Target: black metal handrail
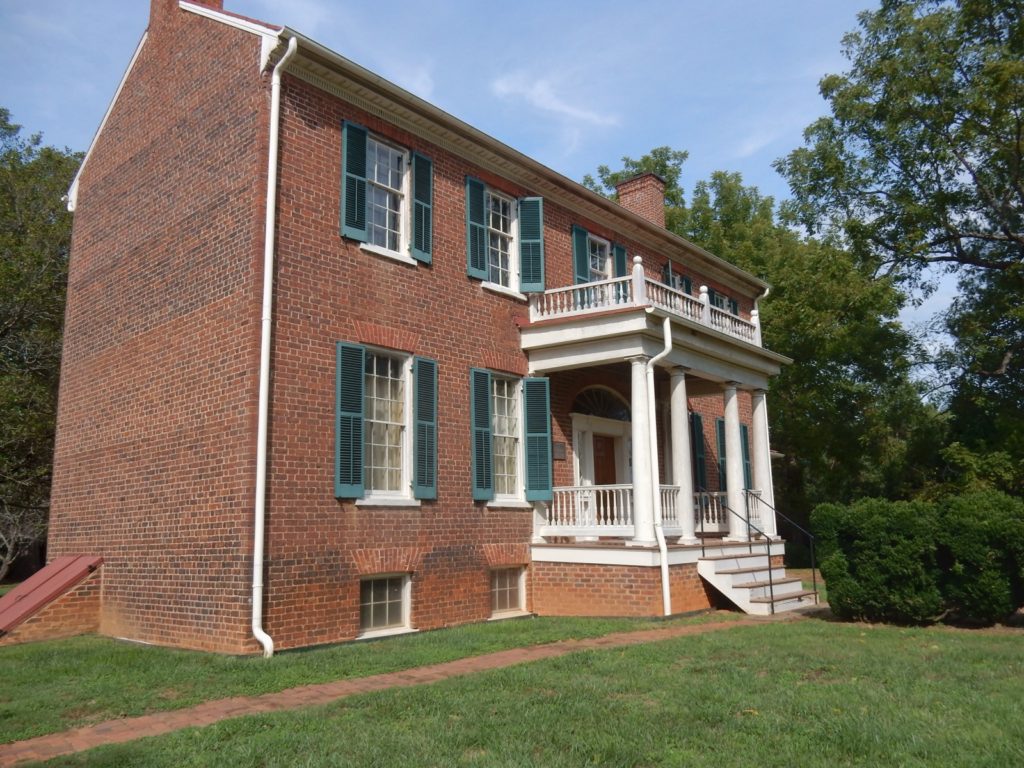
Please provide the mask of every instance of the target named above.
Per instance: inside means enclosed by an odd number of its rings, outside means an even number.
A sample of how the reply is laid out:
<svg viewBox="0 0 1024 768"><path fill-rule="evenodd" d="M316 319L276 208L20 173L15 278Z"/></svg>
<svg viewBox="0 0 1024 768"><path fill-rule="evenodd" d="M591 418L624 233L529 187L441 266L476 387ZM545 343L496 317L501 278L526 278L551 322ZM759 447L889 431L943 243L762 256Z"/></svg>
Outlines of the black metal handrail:
<svg viewBox="0 0 1024 768"><path fill-rule="evenodd" d="M815 538L813 534L795 522L794 520L778 510L772 505L763 500L760 496L757 496L757 503L762 504L769 508L776 517L780 517L787 521L792 527L804 535L808 541L810 558L812 582L812 589L814 593L815 605L819 604L819 597L817 587L816 571ZM747 496L748 516L749 514L749 497L753 495L748 488L744 492Z"/></svg>
<svg viewBox="0 0 1024 768"><path fill-rule="evenodd" d="M768 557L769 590L771 601L771 614L775 613L774 600L774 589L771 558L772 538L750 521L751 498L756 499L756 503L761 504L770 509L775 516L783 519L808 539L812 582L815 604L819 604L819 594L817 589L815 543L815 538L813 534L798 524L789 517L764 500L749 489L744 489L746 515L741 515L730 507L726 501L722 501L722 508L746 523L747 533L748 552L752 554L753 550L753 543L751 535L752 529L763 537L766 544ZM706 557L704 521L704 511L698 503L693 509L700 517L701 549L702 557ZM706 489L698 487L698 493L711 493Z"/></svg>
<svg viewBox="0 0 1024 768"><path fill-rule="evenodd" d="M741 515L730 507L727 502L723 501L722 508L746 523L747 529L748 554L753 554L753 541L751 535L751 528L762 536L766 544L768 564L767 565L770 606L770 612L773 616L775 612L773 568L772 563L772 538L750 521L750 504L746 503L746 515ZM702 509L700 513L701 545L702 558L706 556L704 530L704 514ZM700 488L699 493L710 493Z"/></svg>

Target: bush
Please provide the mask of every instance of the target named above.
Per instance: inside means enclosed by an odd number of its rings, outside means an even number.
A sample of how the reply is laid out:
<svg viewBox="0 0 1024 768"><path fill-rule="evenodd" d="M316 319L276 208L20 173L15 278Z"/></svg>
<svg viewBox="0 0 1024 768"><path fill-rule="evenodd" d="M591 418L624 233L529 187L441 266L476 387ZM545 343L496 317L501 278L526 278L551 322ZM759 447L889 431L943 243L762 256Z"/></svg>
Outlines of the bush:
<svg viewBox="0 0 1024 768"><path fill-rule="evenodd" d="M951 496L939 502L940 527L937 533L937 559L942 572L941 587L951 619L961 622L989 624L1006 618L1024 603L1024 502L996 491L982 491L958 496Z"/></svg>
<svg viewBox="0 0 1024 768"><path fill-rule="evenodd" d="M822 556L821 572L829 590L829 602L834 613L843 618L879 621L923 623L935 620L942 613L942 598L939 588L939 570L936 564L934 534L936 511L933 505L923 502L890 502L878 499L863 499L849 506L823 505L813 511L812 528L819 539Z"/></svg>
<svg viewBox="0 0 1024 768"><path fill-rule="evenodd" d="M827 504L814 509L811 522L822 554L821 570L829 590L829 602L835 614L843 618L904 623L926 623L943 619L972 623L991 623L1010 616L1024 601L1024 502L993 490L943 498L937 502L894 502L868 498L847 506Z"/></svg>

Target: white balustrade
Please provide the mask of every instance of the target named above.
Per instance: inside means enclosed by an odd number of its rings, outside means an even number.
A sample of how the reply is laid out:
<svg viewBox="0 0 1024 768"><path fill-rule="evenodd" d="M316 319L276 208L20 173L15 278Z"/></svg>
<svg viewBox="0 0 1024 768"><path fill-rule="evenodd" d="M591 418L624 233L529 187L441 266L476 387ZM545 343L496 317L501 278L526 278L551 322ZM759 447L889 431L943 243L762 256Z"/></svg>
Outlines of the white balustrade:
<svg viewBox="0 0 1024 768"><path fill-rule="evenodd" d="M679 502L680 490L678 486L670 485L661 485L660 490L662 523L663 527L672 529L681 528L680 506Z"/></svg>
<svg viewBox="0 0 1024 768"><path fill-rule="evenodd" d="M762 512L762 495L760 490L748 489L745 492L746 511L752 527L751 535L758 535L757 531L764 531L763 517Z"/></svg>
<svg viewBox="0 0 1024 768"><path fill-rule="evenodd" d="M729 528L729 513L726 508L727 504L727 492L698 492L694 494L694 504L696 516L696 533L702 533L727 532Z"/></svg>
<svg viewBox="0 0 1024 768"><path fill-rule="evenodd" d="M557 487L553 489L553 498L546 515L546 522L539 534L544 536L632 536L633 529L632 484L627 484Z"/></svg>
<svg viewBox="0 0 1024 768"><path fill-rule="evenodd" d="M646 277L642 280L628 276L547 290L540 294L530 295L530 320L536 321L577 316L627 307L652 306L756 345L760 346L760 329L756 318L751 322L707 303L706 291L698 298Z"/></svg>

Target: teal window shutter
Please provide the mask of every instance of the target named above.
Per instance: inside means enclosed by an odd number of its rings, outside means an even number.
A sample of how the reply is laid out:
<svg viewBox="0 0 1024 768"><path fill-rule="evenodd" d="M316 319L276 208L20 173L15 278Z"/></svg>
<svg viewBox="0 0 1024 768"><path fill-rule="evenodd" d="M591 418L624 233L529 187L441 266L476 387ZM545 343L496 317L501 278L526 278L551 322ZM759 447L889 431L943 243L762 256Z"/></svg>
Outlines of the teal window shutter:
<svg viewBox="0 0 1024 768"><path fill-rule="evenodd" d="M343 123L342 138L341 235L363 242L368 240L366 216L367 172L367 130L363 127L347 121Z"/></svg>
<svg viewBox="0 0 1024 768"><path fill-rule="evenodd" d="M551 426L549 381L545 378L525 378L523 382L523 395L525 423L525 497L527 501L548 501L553 499L551 457Z"/></svg>
<svg viewBox="0 0 1024 768"><path fill-rule="evenodd" d="M572 230L572 237L573 259L575 279L576 284L589 282L590 278L590 261L588 247L588 232L577 225L573 225Z"/></svg>
<svg viewBox="0 0 1024 768"><path fill-rule="evenodd" d="M627 254L625 246L615 243L612 248L613 252L614 270L615 277L625 277L628 273Z"/></svg>
<svg viewBox="0 0 1024 768"><path fill-rule="evenodd" d="M467 272L470 277L486 280L488 276L488 267L486 221L486 216L484 199L485 186L480 180L467 176L466 181L467 256Z"/></svg>
<svg viewBox="0 0 1024 768"><path fill-rule="evenodd" d="M691 296L693 291L692 286L692 282L691 278L687 276L682 276L682 288L685 293Z"/></svg>
<svg viewBox="0 0 1024 768"><path fill-rule="evenodd" d="M722 492L727 490L726 462L725 424L724 419L718 418L716 421L716 428L718 455L719 483L719 488Z"/></svg>
<svg viewBox="0 0 1024 768"><path fill-rule="evenodd" d="M427 264L432 262L432 160L418 153L412 153L412 231L411 254L414 259Z"/></svg>
<svg viewBox="0 0 1024 768"><path fill-rule="evenodd" d="M741 423L741 441L744 481L744 489L752 489L752 478L749 441L749 433L747 425Z"/></svg>
<svg viewBox="0 0 1024 768"><path fill-rule="evenodd" d="M421 357L414 357L414 470L413 487L414 497L418 499L437 499L437 365L436 361Z"/></svg>
<svg viewBox="0 0 1024 768"><path fill-rule="evenodd" d="M364 395L363 390L365 355L363 346L338 342L336 350L336 391L335 494L336 498L361 498L364 494L363 469L363 432L364 426L363 413Z"/></svg>
<svg viewBox="0 0 1024 768"><path fill-rule="evenodd" d="M692 433L691 444L693 448L694 474L695 487L699 491L707 491L707 473L704 434L702 419L699 413L693 413L690 417Z"/></svg>
<svg viewBox="0 0 1024 768"><path fill-rule="evenodd" d="M738 316L739 314L739 309L737 300L730 298L728 300L729 305L729 309L732 314Z"/></svg>
<svg viewBox="0 0 1024 768"><path fill-rule="evenodd" d="M492 459L491 392L491 376L488 371L480 369L470 369L470 379L472 446L471 467L473 500L478 501L494 498L494 489Z"/></svg>
<svg viewBox="0 0 1024 768"><path fill-rule="evenodd" d="M717 297L717 293L714 288L709 288L708 293L709 306L717 306L716 301Z"/></svg>
<svg viewBox="0 0 1024 768"><path fill-rule="evenodd" d="M529 197L519 200L519 220L520 276L520 290L525 293L536 292L543 292L545 288L545 278L544 269L545 265L543 233L543 199L539 197Z"/></svg>

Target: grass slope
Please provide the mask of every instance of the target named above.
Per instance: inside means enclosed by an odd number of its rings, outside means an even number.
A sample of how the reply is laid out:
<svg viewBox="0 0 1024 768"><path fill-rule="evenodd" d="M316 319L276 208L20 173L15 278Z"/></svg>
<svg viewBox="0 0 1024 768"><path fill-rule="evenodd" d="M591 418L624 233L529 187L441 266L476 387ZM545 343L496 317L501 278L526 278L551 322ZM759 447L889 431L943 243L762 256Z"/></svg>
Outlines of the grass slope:
<svg viewBox="0 0 1024 768"><path fill-rule="evenodd" d="M249 717L124 745L106 747L47 763L59 766L411 766L830 766L1024 766L1023 637L1020 632L987 632L847 625L810 619L799 623L770 624L628 648L585 652L432 685L354 697L329 706L273 715Z"/></svg>

